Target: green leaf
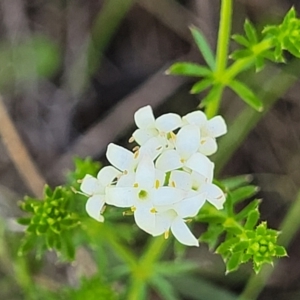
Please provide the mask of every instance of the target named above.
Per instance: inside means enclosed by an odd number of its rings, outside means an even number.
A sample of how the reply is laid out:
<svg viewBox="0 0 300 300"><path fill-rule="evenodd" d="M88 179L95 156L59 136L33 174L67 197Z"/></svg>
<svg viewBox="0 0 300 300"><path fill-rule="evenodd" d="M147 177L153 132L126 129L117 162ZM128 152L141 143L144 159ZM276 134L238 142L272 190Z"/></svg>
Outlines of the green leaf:
<svg viewBox="0 0 300 300"><path fill-rule="evenodd" d="M232 36L232 39L239 44L247 48L251 46L251 44L249 42L243 35L236 34Z"/></svg>
<svg viewBox="0 0 300 300"><path fill-rule="evenodd" d="M244 84L241 82L237 80L232 80L229 85L230 88L243 100L249 105L253 108L260 112L263 110L263 105L260 99L256 97L254 93Z"/></svg>
<svg viewBox="0 0 300 300"><path fill-rule="evenodd" d="M170 300L178 300L180 299L179 296L174 288L174 286L163 277L156 274L150 281L150 284L153 288L161 297L161 299Z"/></svg>
<svg viewBox="0 0 300 300"><path fill-rule="evenodd" d="M217 84L213 86L206 97L201 100L199 107L200 105L200 109L201 108L205 106L209 103L215 100L215 99L219 99L223 91L223 86L221 84Z"/></svg>
<svg viewBox="0 0 300 300"><path fill-rule="evenodd" d="M190 91L191 94L197 94L208 88L208 87L212 85L212 79L204 79L199 81L193 85Z"/></svg>
<svg viewBox="0 0 300 300"><path fill-rule="evenodd" d="M278 257L282 257L287 256L287 253L285 248L281 246L276 246L275 251L276 254L274 254Z"/></svg>
<svg viewBox="0 0 300 300"><path fill-rule="evenodd" d="M257 34L255 27L252 24L247 18L244 24L244 29L247 37L251 44L257 44L258 41Z"/></svg>
<svg viewBox="0 0 300 300"><path fill-rule="evenodd" d="M18 218L17 221L19 224L24 225L29 225L31 221L31 218L28 218L24 217L22 218Z"/></svg>
<svg viewBox="0 0 300 300"><path fill-rule="evenodd" d="M251 211L248 215L247 220L244 227L247 230L252 230L256 225L259 219L260 215L259 211L258 210L257 208L256 210Z"/></svg>
<svg viewBox="0 0 300 300"><path fill-rule="evenodd" d="M209 224L209 226L206 232L201 235L199 240L208 244L209 248L211 251L215 248L218 241L218 238L220 235L224 230L222 225L216 224Z"/></svg>
<svg viewBox="0 0 300 300"><path fill-rule="evenodd" d="M247 185L234 190L231 194L232 200L234 204L238 203L255 195L259 190L260 189L256 186L252 185Z"/></svg>
<svg viewBox="0 0 300 300"><path fill-rule="evenodd" d="M35 247L35 246L37 239L35 235L31 234L26 234L22 240L20 247L18 251L18 255L21 256L22 256Z"/></svg>
<svg viewBox="0 0 300 300"><path fill-rule="evenodd" d="M261 202L261 200L260 199L256 199L252 201L238 213L235 215L235 219L238 221L240 221L248 217L249 213L257 209L257 208Z"/></svg>
<svg viewBox="0 0 300 300"><path fill-rule="evenodd" d="M190 29L194 39L204 59L211 70L215 70L215 58L213 52L210 47L203 34L199 29L193 26L191 26Z"/></svg>
<svg viewBox="0 0 300 300"><path fill-rule="evenodd" d="M249 241L241 241L239 242L233 247L232 252L237 252L242 251L248 248L249 246Z"/></svg>
<svg viewBox="0 0 300 300"><path fill-rule="evenodd" d="M260 72L264 67L265 65L265 61L263 57L259 56L257 58L256 56L255 67L256 72Z"/></svg>
<svg viewBox="0 0 300 300"><path fill-rule="evenodd" d="M244 252L240 251L232 254L232 255L229 259L226 264L226 274L227 274L238 269L239 265L242 264L243 254L243 253Z"/></svg>
<svg viewBox="0 0 300 300"><path fill-rule="evenodd" d="M207 68L195 63L183 62L177 62L179 63L174 63L166 72L167 74L178 75L188 76L203 77L211 74L211 71Z"/></svg>
<svg viewBox="0 0 300 300"><path fill-rule="evenodd" d="M253 179L253 176L249 174L245 174L247 175L241 175L224 179L221 182L226 189L230 191L234 190L244 185L248 185Z"/></svg>
<svg viewBox="0 0 300 300"><path fill-rule="evenodd" d="M222 255L226 254L227 251L231 252L235 245L239 242L239 238L235 237L233 237L220 244L218 248L217 248L215 252Z"/></svg>
<svg viewBox="0 0 300 300"><path fill-rule="evenodd" d="M252 51L251 51L248 49L239 49L235 51L230 55L230 57L231 59L236 60L247 57L253 55Z"/></svg>

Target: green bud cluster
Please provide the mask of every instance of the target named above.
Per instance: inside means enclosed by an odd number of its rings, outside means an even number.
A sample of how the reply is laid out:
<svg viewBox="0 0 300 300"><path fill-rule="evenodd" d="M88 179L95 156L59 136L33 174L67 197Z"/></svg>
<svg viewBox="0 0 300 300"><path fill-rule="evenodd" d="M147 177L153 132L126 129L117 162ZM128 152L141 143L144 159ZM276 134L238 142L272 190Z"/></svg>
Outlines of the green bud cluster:
<svg viewBox="0 0 300 300"><path fill-rule="evenodd" d="M294 8L291 8L284 18L283 22L279 25L266 26L263 31L263 33L266 37L271 39L275 47L274 56L274 60L278 62L285 62L284 53L282 52L287 51L296 57L300 58L300 20L296 16L296 12Z"/></svg>
<svg viewBox="0 0 300 300"><path fill-rule="evenodd" d="M21 224L27 226L25 236L23 240L23 244L20 250L20 255L31 249L31 244L35 241L41 244L42 250L51 249L62 250L66 243L66 236L70 234L70 230L76 227L80 224L78 215L69 209L71 200L74 194L67 187L56 187L53 191L46 185L44 192L44 199L40 200L28 197L25 198L25 201L20 204L21 209L32 215L27 217L21 218L17 221Z"/></svg>
<svg viewBox="0 0 300 300"><path fill-rule="evenodd" d="M241 235L230 238L220 245L216 250L218 254L222 255L226 263L227 273L236 270L240 264L245 263L252 260L254 270L257 274L265 263L273 265L274 258L279 257L287 256L286 250L281 246L277 245L277 240L279 233L278 231L267 228L266 222L263 222L253 230L245 230Z"/></svg>

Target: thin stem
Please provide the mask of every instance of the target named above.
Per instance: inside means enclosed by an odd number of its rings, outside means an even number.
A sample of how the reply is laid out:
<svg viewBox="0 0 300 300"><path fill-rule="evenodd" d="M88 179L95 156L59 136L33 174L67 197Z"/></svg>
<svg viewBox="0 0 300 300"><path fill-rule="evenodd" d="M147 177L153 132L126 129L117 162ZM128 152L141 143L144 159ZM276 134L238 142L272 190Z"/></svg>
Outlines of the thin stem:
<svg viewBox="0 0 300 300"><path fill-rule="evenodd" d="M219 28L218 37L217 47L216 62L216 67L215 74L217 78L220 78L224 72L226 68L228 59L228 53L230 34L231 30L232 10L232 0L221 0L221 11ZM206 110L205 111L208 117L211 118L217 114L219 109L220 103L221 98L223 93L221 92L217 98L206 106Z"/></svg>
<svg viewBox="0 0 300 300"><path fill-rule="evenodd" d="M161 236L150 240L152 241L150 243L146 248L146 250L135 269L134 269L132 273L131 284L128 292L127 299L137 300L142 299L142 294L144 291L148 280L153 276L155 263L158 261L164 252L168 244L168 242Z"/></svg>

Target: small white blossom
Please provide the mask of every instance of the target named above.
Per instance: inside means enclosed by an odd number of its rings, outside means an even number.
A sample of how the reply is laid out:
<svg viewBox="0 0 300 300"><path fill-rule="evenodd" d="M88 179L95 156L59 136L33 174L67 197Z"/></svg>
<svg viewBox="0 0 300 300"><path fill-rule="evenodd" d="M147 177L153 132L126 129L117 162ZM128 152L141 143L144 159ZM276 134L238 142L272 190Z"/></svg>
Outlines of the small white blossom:
<svg viewBox="0 0 300 300"><path fill-rule="evenodd" d="M195 111L188 114L182 118L184 124L188 124L197 126L200 130L200 141L198 151L207 156L213 154L217 151L217 147L216 138L222 136L227 132L227 128L226 124L224 120L221 116L216 116L209 120L208 121L205 114L201 111Z"/></svg>
<svg viewBox="0 0 300 300"><path fill-rule="evenodd" d="M199 129L194 125L186 125L180 129L176 137L175 144L175 149L167 150L161 154L158 158L156 162L156 167L162 171L166 172L174 170L185 167L196 171L201 174L207 174L207 169L211 169L213 166L210 160L204 155L198 152L199 145L200 141L200 136Z"/></svg>
<svg viewBox="0 0 300 300"><path fill-rule="evenodd" d="M131 173L121 177L116 186L107 188L107 203L119 207L130 207L134 213L134 217L137 225L146 232L152 233L155 225L155 217L153 212L155 212L158 205L171 205L179 201L184 197L185 193L184 191L174 188L160 185L164 180L159 176L161 180L157 179L157 174L161 174L161 172L156 173L153 161L148 157L144 157L139 163L135 173Z"/></svg>
<svg viewBox="0 0 300 300"><path fill-rule="evenodd" d="M138 128L133 134L134 139L139 145L143 145L152 138L157 138L159 142L163 148L170 148L172 145L172 140L168 138L168 134L177 129L181 126L182 122L181 117L175 113L171 113L165 114L161 116L156 119L153 114L152 108L148 105L137 110L134 116L135 122Z"/></svg>
<svg viewBox="0 0 300 300"><path fill-rule="evenodd" d="M81 191L89 197L86 203L86 210L89 215L93 218L100 222L104 221L103 215L102 217L101 212L104 206L106 198L105 193L105 188L112 183L113 180L120 175L119 171L111 166L106 166L100 170L96 178L88 174L83 178L82 182L80 187Z"/></svg>

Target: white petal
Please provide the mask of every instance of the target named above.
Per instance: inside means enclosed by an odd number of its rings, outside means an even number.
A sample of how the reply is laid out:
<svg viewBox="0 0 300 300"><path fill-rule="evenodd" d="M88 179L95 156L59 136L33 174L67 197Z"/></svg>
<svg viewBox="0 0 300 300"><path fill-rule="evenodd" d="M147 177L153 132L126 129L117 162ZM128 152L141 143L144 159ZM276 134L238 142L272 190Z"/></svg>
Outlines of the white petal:
<svg viewBox="0 0 300 300"><path fill-rule="evenodd" d="M118 187L133 187L133 186L135 182L135 180L136 174L132 172L131 173L123 174L119 179L116 185Z"/></svg>
<svg viewBox="0 0 300 300"><path fill-rule="evenodd" d="M154 232L155 228L155 214L150 211L152 207L148 204L151 204L149 203L145 205L139 205L136 209L134 213L134 215L135 221L138 227L150 234L151 234Z"/></svg>
<svg viewBox="0 0 300 300"><path fill-rule="evenodd" d="M215 138L223 135L227 133L227 127L224 119L220 116L216 116L214 117L208 121L208 130L210 135Z"/></svg>
<svg viewBox="0 0 300 300"><path fill-rule="evenodd" d="M142 158L137 167L136 174L136 184L137 182L139 188L142 188L149 189L153 187L155 183L155 170L153 161L148 157L147 156Z"/></svg>
<svg viewBox="0 0 300 300"><path fill-rule="evenodd" d="M186 166L191 169L197 172L206 178L208 181L211 180L212 174L213 174L214 164L204 155L200 153L194 153L191 158L186 162Z"/></svg>
<svg viewBox="0 0 300 300"><path fill-rule="evenodd" d="M120 171L115 168L111 166L104 166L99 172L97 176L97 178L101 184L101 185L105 187L106 186L112 183L113 180L118 177L121 173Z"/></svg>
<svg viewBox="0 0 300 300"><path fill-rule="evenodd" d="M153 113L152 108L148 105L137 110L134 115L134 119L136 124L138 128L143 129L155 128L155 119Z"/></svg>
<svg viewBox="0 0 300 300"><path fill-rule="evenodd" d="M187 159L198 150L200 142L200 132L199 128L193 125L186 125L180 129L177 135L175 145L176 145L176 149L180 155L182 159Z"/></svg>
<svg viewBox="0 0 300 300"><path fill-rule="evenodd" d="M178 203L174 204L174 208L178 215L182 218L192 217L196 216L200 209L204 204L206 199L205 198L205 193L198 193L194 196L189 198L184 199Z"/></svg>
<svg viewBox="0 0 300 300"><path fill-rule="evenodd" d="M166 174L162 171L157 169L155 169L155 186L157 181L158 181L158 186L160 187L164 185L165 179Z"/></svg>
<svg viewBox="0 0 300 300"><path fill-rule="evenodd" d="M171 226L171 230L176 239L181 243L185 245L192 246L199 246L199 242L198 241L191 232L190 230L185 223L184 220L178 217L176 220L174 220Z"/></svg>
<svg viewBox="0 0 300 300"><path fill-rule="evenodd" d="M210 137L205 137L200 140L199 152L207 156L214 154L217 150L217 144L215 138L208 136Z"/></svg>
<svg viewBox="0 0 300 300"><path fill-rule="evenodd" d="M162 234L168 230L169 230L172 223L172 222L177 215L173 210L168 210L168 211L161 213L156 213L155 216L155 228L152 234L153 236L157 236Z"/></svg>
<svg viewBox="0 0 300 300"><path fill-rule="evenodd" d="M202 127L205 123L206 125L207 120L206 115L201 111L195 111L188 114L182 118L184 123L192 125L197 125L195 126Z"/></svg>
<svg viewBox="0 0 300 300"><path fill-rule="evenodd" d="M212 184L208 184L203 187L202 191L206 193L206 197L207 201L208 201L218 209L222 209L223 207L223 205L226 199L224 194L222 190L216 185Z"/></svg>
<svg viewBox="0 0 300 300"><path fill-rule="evenodd" d="M132 137L133 136L135 140L139 145L143 145L144 144L150 139L158 135L158 131L155 129L138 129L133 133Z"/></svg>
<svg viewBox="0 0 300 300"><path fill-rule="evenodd" d="M139 152L139 158L142 158L143 156L147 156L151 158L153 160L162 152L164 147L163 141L164 140L158 137L152 137L144 144L140 147Z"/></svg>
<svg viewBox="0 0 300 300"><path fill-rule="evenodd" d="M125 170L129 171L133 169L134 167L134 154L128 150L122 147L112 143L110 143L107 148L106 156L108 160L113 166L122 171L126 171Z"/></svg>
<svg viewBox="0 0 300 300"><path fill-rule="evenodd" d="M172 170L169 180L169 186L172 186L183 190L188 191L190 190L192 185L191 176L189 173L182 171L178 170L174 170L173 172Z"/></svg>
<svg viewBox="0 0 300 300"><path fill-rule="evenodd" d="M183 166L182 162L179 160L181 159L179 153L175 150L168 150L164 152L157 158L156 165L156 167L160 170L166 172L177 169Z"/></svg>
<svg viewBox="0 0 300 300"><path fill-rule="evenodd" d="M89 215L90 216L100 222L103 222L104 220L103 216L101 215L101 211L105 203L104 199L104 195L97 195L90 197L87 201L85 206L86 210Z"/></svg>
<svg viewBox="0 0 300 300"><path fill-rule="evenodd" d="M172 113L167 113L169 114L165 114L157 118L155 122L156 126L157 129L161 132L167 133L175 130L180 127L182 123L181 118L179 115Z"/></svg>
<svg viewBox="0 0 300 300"><path fill-rule="evenodd" d="M119 207L131 207L136 202L138 190L136 188L126 187L107 187L106 190L106 203L112 205Z"/></svg>
<svg viewBox="0 0 300 300"><path fill-rule="evenodd" d="M83 178L80 188L82 192L88 195L99 194L104 194L104 188L99 181L94 177L88 174Z"/></svg>
<svg viewBox="0 0 300 300"><path fill-rule="evenodd" d="M152 191L152 195L151 197L153 202L155 206L159 206L170 205L176 203L180 201L186 196L186 192L182 190L171 187L164 186L159 188Z"/></svg>

